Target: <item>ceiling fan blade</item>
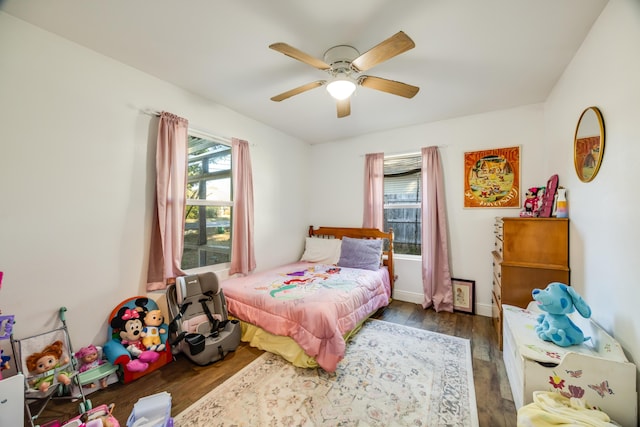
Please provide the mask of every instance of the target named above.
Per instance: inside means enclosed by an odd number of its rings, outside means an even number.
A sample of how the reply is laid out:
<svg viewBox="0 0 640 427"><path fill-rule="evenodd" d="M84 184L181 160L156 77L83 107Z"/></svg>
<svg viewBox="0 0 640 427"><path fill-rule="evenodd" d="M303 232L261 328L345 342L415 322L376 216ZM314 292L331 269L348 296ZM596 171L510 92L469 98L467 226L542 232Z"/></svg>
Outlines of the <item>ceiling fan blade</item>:
<svg viewBox="0 0 640 427"><path fill-rule="evenodd" d="M350 109L350 98L346 98L346 99L337 101L337 114L338 118L342 118L350 115L351 110Z"/></svg>
<svg viewBox="0 0 640 427"><path fill-rule="evenodd" d="M387 60L415 47L415 44L412 39L400 30L399 32L364 53L352 61L352 67L359 72L365 71Z"/></svg>
<svg viewBox="0 0 640 427"><path fill-rule="evenodd" d="M359 80L359 84L364 87L381 91L407 98L413 98L418 92L420 87L409 85L404 83L372 76L362 76Z"/></svg>
<svg viewBox="0 0 640 427"><path fill-rule="evenodd" d="M269 98L273 101L279 102L283 100L287 99L293 96L310 90L323 85L325 82L323 79L318 81L312 82L298 87L282 93L271 98Z"/></svg>
<svg viewBox="0 0 640 427"><path fill-rule="evenodd" d="M282 53L290 57L305 63L321 70L328 70L332 67L323 61L307 54L285 43L274 43L268 47L272 49Z"/></svg>

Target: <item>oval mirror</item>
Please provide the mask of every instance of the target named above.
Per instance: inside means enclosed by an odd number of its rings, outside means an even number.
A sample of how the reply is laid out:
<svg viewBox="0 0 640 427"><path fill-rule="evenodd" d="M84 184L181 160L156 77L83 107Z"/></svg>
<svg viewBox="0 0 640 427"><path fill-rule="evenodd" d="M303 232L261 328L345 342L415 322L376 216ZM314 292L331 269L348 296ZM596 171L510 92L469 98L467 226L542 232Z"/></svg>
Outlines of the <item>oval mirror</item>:
<svg viewBox="0 0 640 427"><path fill-rule="evenodd" d="M574 139L574 163L576 172L580 180L584 182L589 182L594 179L601 165L605 144L604 124L601 112L597 107L593 106L585 109L582 113L577 124Z"/></svg>

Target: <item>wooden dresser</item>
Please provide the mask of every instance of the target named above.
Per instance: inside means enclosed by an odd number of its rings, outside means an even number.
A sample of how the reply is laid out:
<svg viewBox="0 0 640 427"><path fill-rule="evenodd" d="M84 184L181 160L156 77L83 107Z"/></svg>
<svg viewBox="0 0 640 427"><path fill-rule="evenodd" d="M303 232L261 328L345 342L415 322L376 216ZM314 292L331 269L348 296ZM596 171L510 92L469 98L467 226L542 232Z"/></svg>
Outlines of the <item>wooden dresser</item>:
<svg viewBox="0 0 640 427"><path fill-rule="evenodd" d="M551 282L559 282L570 285L569 255L569 220L565 218L539 218L497 217L494 225L495 241L493 253L493 280L492 313L493 321L498 337L500 348L502 350L503 319L502 304L525 308L532 299L532 290L536 288L544 288Z"/></svg>

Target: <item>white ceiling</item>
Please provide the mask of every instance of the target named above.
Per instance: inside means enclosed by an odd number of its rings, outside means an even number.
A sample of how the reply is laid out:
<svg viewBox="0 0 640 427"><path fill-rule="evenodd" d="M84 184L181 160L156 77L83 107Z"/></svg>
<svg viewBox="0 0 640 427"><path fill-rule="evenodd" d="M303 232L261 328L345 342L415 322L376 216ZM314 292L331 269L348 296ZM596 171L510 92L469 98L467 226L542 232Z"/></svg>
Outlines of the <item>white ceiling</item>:
<svg viewBox="0 0 640 427"><path fill-rule="evenodd" d="M535 103L544 101L606 4L608 0L231 0L0 0L0 9L12 15L192 92L310 143L332 141L373 132ZM268 48L271 43L284 42L320 60L328 48L341 44L353 45L362 53L401 30L412 38L416 47L369 70L366 74L420 86L419 92L412 100L361 87L352 98L350 117L337 119L335 103L322 86L278 103L271 101L270 97L306 83L327 78L326 73Z"/></svg>

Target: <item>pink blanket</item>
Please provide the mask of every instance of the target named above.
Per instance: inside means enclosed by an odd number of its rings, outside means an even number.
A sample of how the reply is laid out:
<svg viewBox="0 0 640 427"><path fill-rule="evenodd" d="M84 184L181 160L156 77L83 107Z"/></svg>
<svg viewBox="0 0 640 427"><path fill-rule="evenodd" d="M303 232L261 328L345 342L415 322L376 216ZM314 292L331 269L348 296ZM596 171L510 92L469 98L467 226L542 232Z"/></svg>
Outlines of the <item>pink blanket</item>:
<svg viewBox="0 0 640 427"><path fill-rule="evenodd" d="M343 336L374 311L388 304L390 296L389 274L386 268L375 271L338 267L305 262L299 262L243 277L227 279L221 283L228 306L228 311L234 316L276 335L288 336L297 342L307 355L314 357L320 366L329 372L333 372L345 353L345 342Z"/></svg>

